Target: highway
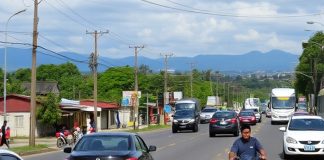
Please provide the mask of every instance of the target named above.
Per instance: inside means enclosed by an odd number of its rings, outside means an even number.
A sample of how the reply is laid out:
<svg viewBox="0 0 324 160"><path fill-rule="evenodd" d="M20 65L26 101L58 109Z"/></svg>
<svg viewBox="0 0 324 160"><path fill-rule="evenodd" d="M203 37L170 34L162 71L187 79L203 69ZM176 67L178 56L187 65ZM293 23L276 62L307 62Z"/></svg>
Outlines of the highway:
<svg viewBox="0 0 324 160"><path fill-rule="evenodd" d="M198 132L194 133L190 131L187 131L175 134L171 133L171 129L166 129L152 132L140 133L141 136L148 145L157 145L157 151L152 153L155 160L223 160L228 159L227 155L234 140L238 138L231 135L216 135L216 137L210 138L208 132L208 124L200 124ZM252 126L252 136L257 137L267 152L268 160L282 160L282 137L283 133L278 128L286 124L276 125L270 125L270 119L263 117L263 121L255 126ZM26 160L54 160L65 159L68 155L61 151L57 152L45 153L44 154L34 155L23 157ZM298 159L317 160L324 159L323 157L294 157L293 160Z"/></svg>

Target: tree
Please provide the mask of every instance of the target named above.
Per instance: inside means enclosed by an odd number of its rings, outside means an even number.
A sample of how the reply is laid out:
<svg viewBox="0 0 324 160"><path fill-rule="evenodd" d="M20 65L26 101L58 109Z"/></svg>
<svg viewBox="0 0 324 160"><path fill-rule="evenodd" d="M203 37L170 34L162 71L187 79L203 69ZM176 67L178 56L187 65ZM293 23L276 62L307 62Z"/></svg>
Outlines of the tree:
<svg viewBox="0 0 324 160"><path fill-rule="evenodd" d="M317 32L315 35L308 40L307 46L304 46L304 49L302 54L299 59L299 63L296 68L296 81L295 86L296 90L305 95L312 93L317 93L319 89L319 85L324 72L324 52L322 47L324 44L324 36L323 32ZM315 87L316 85L315 91L313 85L314 87L313 80L315 83Z"/></svg>
<svg viewBox="0 0 324 160"><path fill-rule="evenodd" d="M42 105L38 108L37 113L37 117L40 122L44 124L48 124L54 126L58 124L61 120L61 112L59 108L59 104L60 100L58 96L57 98L54 93L49 93L46 98L42 103Z"/></svg>

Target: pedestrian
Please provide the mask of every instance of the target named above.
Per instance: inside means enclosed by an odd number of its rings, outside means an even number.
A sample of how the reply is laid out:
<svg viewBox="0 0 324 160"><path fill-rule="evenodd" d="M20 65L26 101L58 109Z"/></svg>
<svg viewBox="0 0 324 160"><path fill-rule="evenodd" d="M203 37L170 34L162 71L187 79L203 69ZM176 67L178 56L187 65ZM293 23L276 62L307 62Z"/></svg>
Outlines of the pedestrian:
<svg viewBox="0 0 324 160"><path fill-rule="evenodd" d="M251 127L248 125L243 125L241 128L241 133L242 137L237 139L233 144L229 153L229 160L234 160L237 158L239 158L241 160L258 160L256 159L266 160L266 153L264 149L260 143L255 137L251 137ZM260 154L260 156L257 155Z"/></svg>
<svg viewBox="0 0 324 160"><path fill-rule="evenodd" d="M7 122L5 119L1 128L1 141L0 146L3 146L3 144L6 144L7 148L11 148L9 146L8 140L7 142L6 136Z"/></svg>

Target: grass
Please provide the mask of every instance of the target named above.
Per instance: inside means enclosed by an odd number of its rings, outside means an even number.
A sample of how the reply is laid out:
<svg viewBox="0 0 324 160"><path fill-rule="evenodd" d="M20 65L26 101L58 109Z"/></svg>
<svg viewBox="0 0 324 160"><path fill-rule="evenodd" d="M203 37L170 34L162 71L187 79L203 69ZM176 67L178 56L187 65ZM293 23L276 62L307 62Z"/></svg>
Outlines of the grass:
<svg viewBox="0 0 324 160"><path fill-rule="evenodd" d="M169 128L172 126L168 125L149 125L148 127L140 129L136 129L134 130L132 129L126 131L130 132L139 132L152 131L160 129Z"/></svg>
<svg viewBox="0 0 324 160"><path fill-rule="evenodd" d="M37 144L39 145L35 145L35 147L27 146L14 147L10 148L10 150L20 155L24 155L30 153L37 152L44 149L48 149L48 145L44 144Z"/></svg>

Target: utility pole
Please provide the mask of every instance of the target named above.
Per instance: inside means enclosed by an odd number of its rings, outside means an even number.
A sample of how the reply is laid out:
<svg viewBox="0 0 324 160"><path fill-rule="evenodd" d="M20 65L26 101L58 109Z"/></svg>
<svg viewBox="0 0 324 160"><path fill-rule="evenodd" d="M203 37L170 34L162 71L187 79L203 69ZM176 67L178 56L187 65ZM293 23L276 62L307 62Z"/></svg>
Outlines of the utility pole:
<svg viewBox="0 0 324 160"><path fill-rule="evenodd" d="M210 71L209 78L210 85L211 95L214 95L212 87L212 80L211 76L212 78L212 74Z"/></svg>
<svg viewBox="0 0 324 160"><path fill-rule="evenodd" d="M137 125L138 126L139 126L139 122L138 109L137 102L138 104L138 67L137 62L138 48L144 48L144 45L140 45L142 46L129 46L129 48L134 48L135 55L134 57L135 59L134 64L135 62L134 67L135 83L134 89L136 97L135 98L135 103L133 105L133 126L135 131ZM137 124L136 126L136 122L137 120Z"/></svg>
<svg viewBox="0 0 324 160"><path fill-rule="evenodd" d="M167 86L167 80L168 76L167 78L168 66L168 57L169 59L172 55L173 56L172 52L171 54L161 54L161 56L164 56L164 68L165 66L164 71L164 94L163 94L164 96L163 109L167 103L166 104L167 100L167 95L168 91ZM162 114L163 112L163 123L164 121L165 115L163 111ZM160 118L160 123L161 121L161 116Z"/></svg>
<svg viewBox="0 0 324 160"><path fill-rule="evenodd" d="M193 96L193 68L195 63L193 62L188 63L190 64L191 73L190 78L190 89L191 89L190 93L191 97L190 95L191 99Z"/></svg>
<svg viewBox="0 0 324 160"><path fill-rule="evenodd" d="M35 145L35 137L36 119L36 54L37 46L38 28L38 0L34 0L34 10L33 29L33 39L32 58L32 64L31 83L31 97L30 116L30 131L29 142L29 146L34 147Z"/></svg>
<svg viewBox="0 0 324 160"><path fill-rule="evenodd" d="M97 48L97 44L98 34L101 35L108 33L109 33L108 31L102 32L103 31L98 32L96 29L94 32L90 32L86 31L86 34L89 34L94 35L95 42L94 45L94 49L95 49L94 53L91 53L90 60L90 64L89 66L93 73L94 83L94 93L93 91L94 97L94 113L93 111L94 117L94 126L96 131L98 131L97 122L97 65L98 67L97 59L98 55Z"/></svg>

